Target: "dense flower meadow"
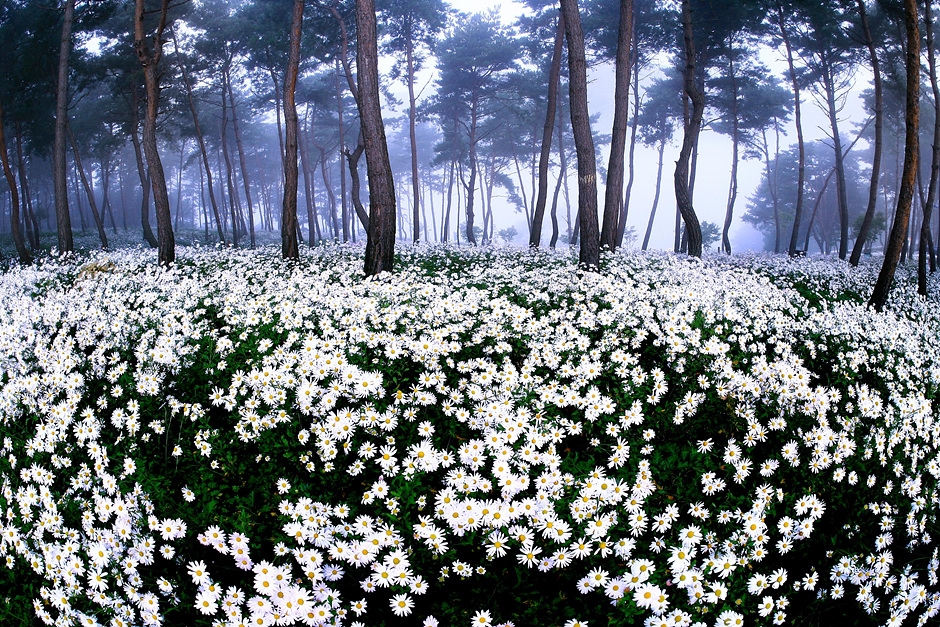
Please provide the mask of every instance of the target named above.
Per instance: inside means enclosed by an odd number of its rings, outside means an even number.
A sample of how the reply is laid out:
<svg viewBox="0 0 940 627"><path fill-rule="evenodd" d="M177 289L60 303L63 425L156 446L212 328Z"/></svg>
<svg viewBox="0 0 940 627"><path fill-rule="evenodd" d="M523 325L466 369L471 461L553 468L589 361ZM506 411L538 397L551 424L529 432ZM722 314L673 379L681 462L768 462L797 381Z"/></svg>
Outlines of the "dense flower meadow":
<svg viewBox="0 0 940 627"><path fill-rule="evenodd" d="M546 252L420 248L401 252L397 275L364 281L359 248L335 246L308 251L300 262L283 263L272 248L252 251L181 249L173 270L158 269L151 252L111 252L11 269L0 277L0 557L0 623L64 625L322 625L717 626L791 624L808 617L860 624L924 624L940 611L938 508L940 504L940 306L916 296L914 279L902 271L888 311L879 315L863 305L878 268L850 269L837 260L752 257L692 259L660 254L608 256L602 274L580 272L571 256Z"/></svg>

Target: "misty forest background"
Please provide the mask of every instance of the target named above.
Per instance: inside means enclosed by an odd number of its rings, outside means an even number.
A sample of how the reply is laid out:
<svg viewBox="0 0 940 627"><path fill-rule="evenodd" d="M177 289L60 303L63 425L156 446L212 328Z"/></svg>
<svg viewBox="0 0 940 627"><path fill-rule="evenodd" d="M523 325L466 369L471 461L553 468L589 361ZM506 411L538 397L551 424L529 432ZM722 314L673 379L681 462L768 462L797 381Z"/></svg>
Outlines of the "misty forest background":
<svg viewBox="0 0 940 627"><path fill-rule="evenodd" d="M158 247L150 159L161 159L174 236L185 242L220 242L245 247L280 239L284 183L286 98L293 96L298 119L299 187L297 238L304 243L365 240L370 205L357 100L357 3L343 0L307 0L304 8L296 95L285 93L294 4L289 0L235 0L154 2L7 0L0 2L0 111L7 185L0 197L0 232L21 236L20 258L53 245L68 251L73 231L95 236L102 247L141 242ZM730 139L731 168L720 187L727 194L724 220L701 223L703 244L731 252L730 227L742 219L761 232L766 251L838 253L840 258L881 251L898 201L905 144L905 30L903 2L847 0L695 0L688 3L694 40L694 85L704 97L701 138L714 134ZM397 239L407 241L562 245L579 241L577 159L570 121L567 53L558 2L527 0L512 24L496 12L460 14L441 0L379 0L376 7L383 111L395 184ZM685 86L687 68L681 4L667 1L584 0L579 3L588 65L613 88L612 68L616 61L622 4L631 7L625 165L613 245L648 248L655 216L675 224L674 250L688 248L673 193L673 160L696 109ZM932 7L921 4L922 73L919 169L902 261L922 246L933 270L937 165L932 142L938 119ZM698 164L728 157L695 137L688 166L689 196L694 199ZM600 181L606 181L610 140L594 111L592 130ZM761 163L762 179L749 196L739 192L739 164ZM656 179L636 177L637 149L658 159ZM821 140L803 139L801 113L824 121ZM146 150L148 107L153 102L157 152ZM653 204L630 203L638 188L655 188ZM642 214L646 228L626 227L630 214ZM546 119L552 87L558 95L553 120ZM147 54L155 74L154 90L147 84ZM548 161L538 167L545 138ZM57 146L56 121L66 125Z"/></svg>

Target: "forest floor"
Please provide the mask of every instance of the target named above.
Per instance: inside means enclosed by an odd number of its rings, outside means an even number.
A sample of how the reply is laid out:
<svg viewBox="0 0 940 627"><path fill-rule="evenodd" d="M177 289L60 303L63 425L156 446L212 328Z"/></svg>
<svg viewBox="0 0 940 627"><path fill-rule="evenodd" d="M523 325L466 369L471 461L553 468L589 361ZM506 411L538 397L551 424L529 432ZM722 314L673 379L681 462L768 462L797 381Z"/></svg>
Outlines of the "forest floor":
<svg viewBox="0 0 940 627"><path fill-rule="evenodd" d="M138 248L96 252L94 245L69 260L44 257L30 267L9 266L0 277L0 557L0 624L165 625L285 624L543 626L784 624L810 619L851 624L911 623L940 611L938 507L940 503L940 284L931 276L930 298L918 297L913 269L903 265L884 314L864 306L879 269L873 262L854 269L834 259L707 255L703 261L659 252L606 255L599 273L582 272L569 251L424 246L399 248L395 274L364 280L361 246L304 247L300 261L283 262L276 246L247 249L179 246L173 269L159 269L154 252Z"/></svg>

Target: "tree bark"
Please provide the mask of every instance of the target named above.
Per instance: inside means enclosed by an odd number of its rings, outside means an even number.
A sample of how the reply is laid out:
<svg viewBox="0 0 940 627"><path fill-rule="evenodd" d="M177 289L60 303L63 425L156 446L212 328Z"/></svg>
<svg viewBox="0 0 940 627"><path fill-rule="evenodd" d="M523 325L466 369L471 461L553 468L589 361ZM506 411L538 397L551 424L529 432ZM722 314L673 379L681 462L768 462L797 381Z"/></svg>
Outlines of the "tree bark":
<svg viewBox="0 0 940 627"><path fill-rule="evenodd" d="M254 218L254 207L251 194L248 166L238 121L235 98L230 78L227 82L229 102L231 107L233 128L236 141L236 146L239 157L240 170L248 208L248 227L250 247L254 248L256 244Z"/></svg>
<svg viewBox="0 0 940 627"><path fill-rule="evenodd" d="M587 79L584 37L577 0L560 0L565 22L569 69L570 115L577 153L579 188L578 207L578 218L581 234L579 262L585 268L598 269L600 261L600 236L598 226L596 163L593 138L591 132L587 96Z"/></svg>
<svg viewBox="0 0 940 627"><path fill-rule="evenodd" d="M281 226L282 258L287 259L299 259L297 211L298 171L298 118L295 101L296 85L298 81L304 0L294 0L290 36L288 65L285 76L284 97L285 136L284 185Z"/></svg>
<svg viewBox="0 0 940 627"><path fill-rule="evenodd" d="M152 230L149 219L149 201L151 190L151 183L143 155L143 150L140 138L137 134L137 130L140 125L139 116L139 99L136 82L132 82L131 86L132 96L132 127L131 138L134 149L137 168L142 190L141 209L141 223L144 239L150 248L158 248L158 241Z"/></svg>
<svg viewBox="0 0 940 627"><path fill-rule="evenodd" d="M732 89L732 102L731 106L732 126L732 162L726 213L721 236L721 250L727 254L731 254L731 249L729 233L733 217L735 203L738 191L738 176L740 129L738 110L738 95L737 80L733 62L729 55L729 73Z"/></svg>
<svg viewBox="0 0 940 627"><path fill-rule="evenodd" d="M692 109L689 121L684 130L683 143L676 165L674 180L677 205L684 223L689 256L702 257L702 239L700 223L694 210L690 194L689 163L692 151L696 143L701 127L705 104L704 94L697 87L695 77L695 49L693 35L690 0L682 0L682 16L685 57L684 84L685 92L692 104Z"/></svg>
<svg viewBox="0 0 940 627"><path fill-rule="evenodd" d="M635 178L635 153L638 128L638 123L640 104L638 67L636 65L636 52L634 49L634 67L633 118L631 124L631 135L628 160L628 178L620 216L617 237L617 243L618 247L622 245L627 223Z"/></svg>
<svg viewBox="0 0 940 627"><path fill-rule="evenodd" d="M14 175L11 167L5 137L2 104L0 104L0 160L5 177L11 192L11 232L20 262L25 265L32 264L32 257L26 246L21 229L20 220L20 208L18 191Z"/></svg>
<svg viewBox="0 0 940 627"><path fill-rule="evenodd" d="M53 150L53 180L55 209L59 254L73 252L73 240L68 203L66 156L66 128L68 117L68 70L71 45L71 34L74 18L75 0L65 0L64 13L59 53L56 87L56 107L55 130Z"/></svg>
<svg viewBox="0 0 940 627"><path fill-rule="evenodd" d="M358 104L366 156L370 195L370 215L364 267L365 276L374 276L384 272L392 272L394 258L396 207L394 183L389 157L380 101L375 4L373 0L356 0L356 11L358 30L357 62L359 73L359 95Z"/></svg>
<svg viewBox="0 0 940 627"><path fill-rule="evenodd" d="M905 28L907 42L906 63L905 154L896 212L890 236L886 247L884 261L869 304L879 312L884 309L906 236L910 215L918 163L919 141L918 135L919 125L920 49L920 38L916 0L904 0Z"/></svg>
<svg viewBox="0 0 940 627"><path fill-rule="evenodd" d="M611 144L608 166L602 229L600 236L600 247L614 250L618 244L618 235L623 199L624 165L626 143L632 56L631 47L633 36L633 0L620 0L620 15L615 70L614 114Z"/></svg>
<svg viewBox="0 0 940 627"><path fill-rule="evenodd" d="M828 113L832 135L835 160L837 191L840 225L840 242L838 255L840 259L846 259L848 252L848 205L844 163L841 138L838 126L837 107L835 100L834 70L827 56L823 56L823 83L826 93Z"/></svg>
<svg viewBox="0 0 940 627"><path fill-rule="evenodd" d="M221 152L225 166L225 180L228 193L228 204L232 222L232 246L237 248L239 244L239 223L236 210L238 199L233 177L233 171L227 139L228 135L227 129L228 123L227 86L229 79L229 68L225 67L222 72L221 122L220 126Z"/></svg>
<svg viewBox="0 0 940 627"><path fill-rule="evenodd" d="M143 146L147 159L148 172L152 187L157 224L158 262L166 267L175 261L175 243L165 176L157 146L156 123L158 113L160 91L158 66L162 56L164 41L163 34L166 27L170 0L162 0L159 23L153 38L154 49L151 51L144 32L144 0L135 0L135 40L134 47L143 70L147 94L146 113L143 126Z"/></svg>
<svg viewBox="0 0 940 627"><path fill-rule="evenodd" d="M530 247L539 247L542 228L547 200L548 186L548 172L551 150L552 137L556 119L557 104L563 46L565 34L564 14L560 13L558 17L553 50L549 75L546 116L543 128L541 147L538 166L538 192L532 218L529 243Z"/></svg>
<svg viewBox="0 0 940 627"><path fill-rule="evenodd" d="M344 108L343 104L342 91L339 78L339 60L335 60L335 83L337 98L338 113L339 159L339 171L341 192L340 196L343 227L343 241L346 242L350 240L350 221L348 213L346 179L343 163L344 156L346 152L344 120ZM355 234L355 227L353 230L353 237Z"/></svg>
<svg viewBox="0 0 940 627"><path fill-rule="evenodd" d="M37 250L40 246L39 233L39 225L33 210L23 150L23 141L22 128L20 124L16 123L14 127L16 151L17 151L17 167L20 179L20 188L22 192L21 205L22 210L26 219L26 225L27 234L30 240L30 245L33 250Z"/></svg>

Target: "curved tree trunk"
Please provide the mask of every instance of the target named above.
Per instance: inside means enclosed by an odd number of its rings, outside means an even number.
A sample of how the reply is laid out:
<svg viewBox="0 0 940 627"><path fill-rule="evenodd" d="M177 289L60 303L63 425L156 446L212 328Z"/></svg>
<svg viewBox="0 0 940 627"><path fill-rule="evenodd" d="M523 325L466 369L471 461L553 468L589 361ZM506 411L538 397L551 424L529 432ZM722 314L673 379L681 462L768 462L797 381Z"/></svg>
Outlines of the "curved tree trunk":
<svg viewBox="0 0 940 627"><path fill-rule="evenodd" d="M626 144L631 64L632 60L631 47L633 36L633 0L620 0L620 15L615 70L614 118L605 192L605 199L602 229L600 235L600 246L612 250L617 247L623 197L624 163Z"/></svg>
<svg viewBox="0 0 940 627"><path fill-rule="evenodd" d="M547 107L538 166L538 191L530 228L529 247L538 247L540 243L541 233L547 199L548 185L548 172L551 149L552 138L556 117L558 89L560 84L560 73L565 31L564 16L561 12L558 17L550 69L547 99Z"/></svg>
<svg viewBox="0 0 940 627"><path fill-rule="evenodd" d="M704 94L697 87L695 77L695 49L693 35L690 0L682 0L682 15L685 58L684 83L685 92L692 104L692 109L689 121L684 130L683 143L676 165L674 180L677 206L685 225L685 231L689 256L702 257L702 238L700 224L692 204L689 187L689 164L692 151L696 143L701 127L705 104Z"/></svg>
<svg viewBox="0 0 940 627"><path fill-rule="evenodd" d="M149 218L149 202L151 191L151 180L144 160L141 140L137 134L137 130L140 124L138 111L139 99L136 83L131 83L132 97L132 127L131 138L135 153L137 168L142 190L141 209L141 223L144 239L150 248L158 248L157 239L152 230Z"/></svg>
<svg viewBox="0 0 940 627"><path fill-rule="evenodd" d="M365 276L372 276L393 270L396 221L396 204L393 175L391 169L379 97L378 60L375 5L373 0L356 0L356 11L358 30L357 62L359 73L359 110L365 146L370 195L370 215L365 258Z"/></svg>
<svg viewBox="0 0 940 627"><path fill-rule="evenodd" d="M103 220L98 208L91 185L90 185L83 167L75 138L69 124L67 129L75 161L75 165L88 199L92 214L99 236L102 249L107 251L108 247L108 242Z"/></svg>
<svg viewBox="0 0 940 627"><path fill-rule="evenodd" d="M658 156L657 177L655 186L655 190L653 202L647 227L642 244L642 250L647 250L656 213L660 197L664 156L664 152L666 141L665 133L659 142Z"/></svg>
<svg viewBox="0 0 940 627"><path fill-rule="evenodd" d="M904 0L905 27L907 44L906 57L906 65L905 154L900 187L894 221L886 247L884 261L869 304L880 312L886 303L908 229L918 164L919 140L918 136L919 122L920 52L920 38L916 0Z"/></svg>
<svg viewBox="0 0 940 627"><path fill-rule="evenodd" d="M74 18L75 0L66 0L65 4L59 54L56 87L56 115L53 151L53 177L54 197L59 254L73 252L73 240L68 203L66 157L66 126L68 118L68 63L71 46L71 34Z"/></svg>
<svg viewBox="0 0 940 627"><path fill-rule="evenodd" d="M299 69L304 0L294 0L291 25L288 63L285 77L284 94L285 132L285 153L284 166L285 182L283 195L281 227L282 255L283 259L299 259L299 251L297 236L298 144L298 119L295 100L295 95Z"/></svg>
<svg viewBox="0 0 940 627"><path fill-rule="evenodd" d="M738 175L740 132L740 122L738 112L738 90L733 61L729 58L729 72L732 88L732 162L726 213L721 236L721 250L730 255L732 251L731 249L729 233L733 218L734 208L738 191Z"/></svg>
<svg viewBox="0 0 940 627"><path fill-rule="evenodd" d="M587 100L587 79L584 37L577 0L560 0L565 20L569 70L570 115L577 153L579 188L578 207L578 221L581 241L580 245L579 262L583 267L597 269L600 262L600 236L598 226L596 160Z"/></svg>

